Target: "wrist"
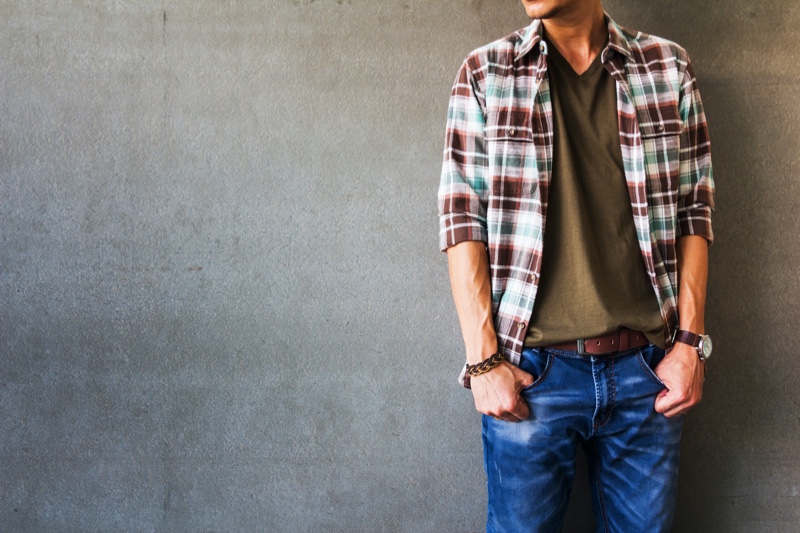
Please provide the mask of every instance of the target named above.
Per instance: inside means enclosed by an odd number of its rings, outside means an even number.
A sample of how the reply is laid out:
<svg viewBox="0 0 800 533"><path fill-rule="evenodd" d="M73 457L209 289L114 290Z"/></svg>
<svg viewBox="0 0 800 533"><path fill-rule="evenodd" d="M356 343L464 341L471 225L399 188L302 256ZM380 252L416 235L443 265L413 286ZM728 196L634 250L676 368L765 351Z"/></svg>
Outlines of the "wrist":
<svg viewBox="0 0 800 533"><path fill-rule="evenodd" d="M505 358L501 351L496 351L495 353L475 364L471 364L467 363L464 372L464 376L463 383L465 388L471 388L471 379L477 377L485 375L505 361Z"/></svg>
<svg viewBox="0 0 800 533"><path fill-rule="evenodd" d="M469 347L466 351L466 363L469 365L474 365L480 363L492 355L497 353L500 351L499 346L495 337L491 336L485 341L487 342L478 343L470 349Z"/></svg>
<svg viewBox="0 0 800 533"><path fill-rule="evenodd" d="M691 330L677 329L673 335L673 344L683 344L695 350L701 360L704 361L710 357L712 350L712 342L710 336L703 334L701 329L699 333Z"/></svg>
<svg viewBox="0 0 800 533"><path fill-rule="evenodd" d="M505 358L501 351L497 351L482 361L473 365L467 364L466 369L466 374L470 376L475 377L486 373L497 367Z"/></svg>
<svg viewBox="0 0 800 533"><path fill-rule="evenodd" d="M696 334L701 335L705 333L705 329L702 322L692 322L684 324L682 323L678 326L677 330L690 332Z"/></svg>

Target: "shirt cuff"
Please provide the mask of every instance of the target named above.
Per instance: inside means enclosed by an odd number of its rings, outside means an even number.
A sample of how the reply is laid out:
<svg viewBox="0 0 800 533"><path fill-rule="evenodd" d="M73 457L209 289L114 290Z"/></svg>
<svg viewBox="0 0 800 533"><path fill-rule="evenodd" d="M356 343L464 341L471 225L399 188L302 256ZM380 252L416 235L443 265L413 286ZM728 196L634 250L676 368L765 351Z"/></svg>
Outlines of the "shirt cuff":
<svg viewBox="0 0 800 533"><path fill-rule="evenodd" d="M711 221L711 215L712 211L710 207L706 205L701 205L682 212L678 214L679 232L679 236L697 235L703 237L708 241L709 245L713 243L714 238Z"/></svg>
<svg viewBox="0 0 800 533"><path fill-rule="evenodd" d="M488 234L483 220L468 214L462 213L454 213L440 216L440 224L439 245L441 252L461 242L468 241L475 241L488 242Z"/></svg>

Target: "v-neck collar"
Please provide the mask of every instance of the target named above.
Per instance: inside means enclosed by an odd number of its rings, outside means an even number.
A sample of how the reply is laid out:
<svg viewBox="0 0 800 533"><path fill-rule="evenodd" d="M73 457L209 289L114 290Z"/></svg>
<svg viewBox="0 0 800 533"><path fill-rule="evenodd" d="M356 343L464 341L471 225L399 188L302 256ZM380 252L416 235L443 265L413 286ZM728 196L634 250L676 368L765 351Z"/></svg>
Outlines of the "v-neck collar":
<svg viewBox="0 0 800 533"><path fill-rule="evenodd" d="M602 62L601 58L602 54L602 48L595 56L587 69L583 73L579 74L575 71L571 64L567 61L554 45L548 43L548 47L549 51L548 56L556 62L561 71L574 78L581 81L591 78L602 66Z"/></svg>

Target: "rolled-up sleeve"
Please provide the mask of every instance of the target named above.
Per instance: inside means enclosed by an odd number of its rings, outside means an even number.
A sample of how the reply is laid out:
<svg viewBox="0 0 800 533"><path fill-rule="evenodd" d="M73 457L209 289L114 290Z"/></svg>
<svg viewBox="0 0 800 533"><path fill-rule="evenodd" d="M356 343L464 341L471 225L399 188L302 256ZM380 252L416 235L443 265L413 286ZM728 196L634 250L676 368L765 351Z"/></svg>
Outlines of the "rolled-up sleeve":
<svg viewBox="0 0 800 533"><path fill-rule="evenodd" d="M454 83L449 103L443 163L438 196L438 206L440 225L439 244L442 251L463 241L487 241L486 209L487 195L487 177L488 169L484 129L485 125L485 102L473 69L468 59L462 65Z"/></svg>
<svg viewBox="0 0 800 533"><path fill-rule="evenodd" d="M681 136L680 167L680 180L678 204L678 236L698 235L707 239L710 245L713 241L711 218L714 207L714 181L712 169L710 144L707 124L696 80L690 63L686 63L681 90L680 113L684 124Z"/></svg>

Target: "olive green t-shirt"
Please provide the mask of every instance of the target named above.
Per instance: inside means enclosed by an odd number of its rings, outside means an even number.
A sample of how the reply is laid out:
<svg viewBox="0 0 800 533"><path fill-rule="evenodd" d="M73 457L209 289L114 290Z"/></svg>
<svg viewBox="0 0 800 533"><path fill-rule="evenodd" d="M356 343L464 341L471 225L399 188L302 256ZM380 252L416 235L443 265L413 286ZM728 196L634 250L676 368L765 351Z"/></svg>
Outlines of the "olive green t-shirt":
<svg viewBox="0 0 800 533"><path fill-rule="evenodd" d="M551 44L548 56L548 72L552 103L554 136L553 168L546 215L540 282L525 342L525 346L543 346L601 335L623 326L644 332L651 343L664 347L664 326L653 287L650 283L638 244L624 171L619 137L615 80L603 66L598 55L586 72L579 76Z"/></svg>

